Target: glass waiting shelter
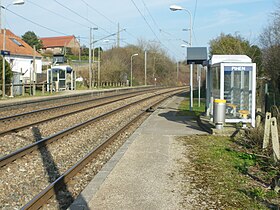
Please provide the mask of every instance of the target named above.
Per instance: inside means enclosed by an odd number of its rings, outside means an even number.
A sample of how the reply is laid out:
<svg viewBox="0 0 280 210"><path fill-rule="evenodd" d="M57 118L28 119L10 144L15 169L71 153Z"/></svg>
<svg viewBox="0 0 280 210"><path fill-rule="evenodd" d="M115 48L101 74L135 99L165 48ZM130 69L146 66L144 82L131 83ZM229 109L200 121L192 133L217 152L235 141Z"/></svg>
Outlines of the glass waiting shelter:
<svg viewBox="0 0 280 210"><path fill-rule="evenodd" d="M255 118L256 76L256 64L252 62L251 58L245 55L213 55L209 63L209 67L207 73L207 115L213 116L213 104L215 99L222 99L226 100L226 110L225 123L251 123L252 126L255 126Z"/></svg>
<svg viewBox="0 0 280 210"><path fill-rule="evenodd" d="M59 66L54 66L50 69L48 69L47 74L47 80L48 84L53 84L49 86L47 86L47 91L50 91L50 88L57 89L57 91L66 90L74 90L75 88L75 73L71 66L65 65L57 65Z"/></svg>

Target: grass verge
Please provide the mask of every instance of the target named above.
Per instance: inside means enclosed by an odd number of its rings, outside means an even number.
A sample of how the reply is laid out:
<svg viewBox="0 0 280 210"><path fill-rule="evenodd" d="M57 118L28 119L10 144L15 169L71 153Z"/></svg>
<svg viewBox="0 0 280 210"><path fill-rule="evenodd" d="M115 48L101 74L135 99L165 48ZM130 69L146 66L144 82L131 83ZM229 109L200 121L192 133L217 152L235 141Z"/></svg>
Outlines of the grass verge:
<svg viewBox="0 0 280 210"><path fill-rule="evenodd" d="M200 136L178 137L178 140L182 142L186 147L192 149L186 149L186 155L191 162L184 165L182 171L186 179L191 180L188 189L184 196L186 197L191 196L194 192L198 195L195 202L192 204L194 208L207 209L280 209L280 195L273 191L266 188L265 183L255 179L249 175L251 170L263 163L262 160L255 156L244 152L239 152L236 144L226 137L208 136Z"/></svg>
<svg viewBox="0 0 280 210"><path fill-rule="evenodd" d="M194 110L190 111L190 100L188 99L182 101L179 107L179 115L196 116L198 116L205 111L205 99L201 99L200 107L198 104L198 99L194 99L193 104L193 109Z"/></svg>

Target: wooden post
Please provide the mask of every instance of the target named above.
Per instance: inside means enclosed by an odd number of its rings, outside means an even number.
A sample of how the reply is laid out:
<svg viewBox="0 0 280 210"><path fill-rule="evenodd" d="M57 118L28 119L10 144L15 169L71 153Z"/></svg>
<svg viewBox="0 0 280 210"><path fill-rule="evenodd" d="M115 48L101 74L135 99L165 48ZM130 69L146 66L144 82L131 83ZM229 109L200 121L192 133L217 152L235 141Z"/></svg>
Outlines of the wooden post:
<svg viewBox="0 0 280 210"><path fill-rule="evenodd" d="M277 125L277 120L274 116L272 119L271 117L271 132L272 138L273 154L274 158L276 162L280 160L280 156L279 141Z"/></svg>
<svg viewBox="0 0 280 210"><path fill-rule="evenodd" d="M263 144L263 149L266 149L268 147L269 143L270 132L271 122L270 123L271 119L271 113L267 112L266 114L265 125L264 133Z"/></svg>
<svg viewBox="0 0 280 210"><path fill-rule="evenodd" d="M256 127L259 127L261 124L261 117L262 116L258 115L256 117Z"/></svg>

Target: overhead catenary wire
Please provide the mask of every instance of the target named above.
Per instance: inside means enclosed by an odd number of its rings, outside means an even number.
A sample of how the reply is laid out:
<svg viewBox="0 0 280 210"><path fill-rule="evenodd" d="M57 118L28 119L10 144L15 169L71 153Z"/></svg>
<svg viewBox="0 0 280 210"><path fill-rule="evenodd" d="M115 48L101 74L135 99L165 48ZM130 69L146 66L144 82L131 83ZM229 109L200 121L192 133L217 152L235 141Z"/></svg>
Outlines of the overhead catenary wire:
<svg viewBox="0 0 280 210"><path fill-rule="evenodd" d="M157 28L160 28L155 20L152 15L145 2L143 1L145 0L141 0L148 13L154 24Z"/></svg>
<svg viewBox="0 0 280 210"><path fill-rule="evenodd" d="M54 11L47 8L43 7L40 5L30 0L28 0L28 3L30 3L40 8L53 14L62 18L71 22L73 22L79 25L84 27L88 28L90 27L86 25L79 22L75 20L60 14L61 13L54 12Z"/></svg>
<svg viewBox="0 0 280 210"><path fill-rule="evenodd" d="M192 26L194 28L196 15L197 9L198 0L196 0L195 5L194 13L193 17L193 21ZM194 29L192 31L194 36L195 41L197 42L197 41Z"/></svg>
<svg viewBox="0 0 280 210"><path fill-rule="evenodd" d="M75 23L85 28L90 28L89 26L81 23L75 20L65 16L66 15L61 15L61 14L51 10L38 4L31 0L28 0L27 3L29 3L39 8L48 12L64 19ZM14 12L10 10L6 10L21 18L37 26L45 29L52 32L62 35L68 36L69 34L57 30L43 25L25 17ZM126 30L128 29L120 29L120 32L124 31L126 32L132 37L136 39L138 39L134 37L136 36L131 33ZM79 37L79 39L87 40L86 43L89 44L88 41L88 37L81 36L77 36ZM92 9L94 10L94 8L92 7L84 1L83 2ZM109 35L105 37L109 37L112 36L112 33L111 33L107 31L107 33L109 33ZM106 18L106 19L111 21L114 25L115 23L107 17ZM94 11L96 11L100 14L103 14L96 10ZM98 39L101 40L105 39L104 37L103 38ZM59 2L55 2L58 3L62 6ZM101 15L104 17L105 17L105 15ZM81 17L84 19L86 18ZM89 21L88 19L85 20ZM68 9L72 10L69 8L68 8ZM75 11L70 11L73 12ZM116 33L115 34L116 36Z"/></svg>
<svg viewBox="0 0 280 210"><path fill-rule="evenodd" d="M112 33L108 31L104 28L98 25L87 18L84 17L72 9L57 1L58 0L52 0L54 1L62 7L68 10L81 18L87 21L98 28L109 34L110 34Z"/></svg>
<svg viewBox="0 0 280 210"><path fill-rule="evenodd" d="M134 0L131 0L131 1L141 16L151 31L154 35L157 41L167 50L171 52L176 55L178 53L175 53L163 44L153 29L149 23L146 18L143 14L139 8L136 4Z"/></svg>
<svg viewBox="0 0 280 210"><path fill-rule="evenodd" d="M102 13L90 5L84 0L81 0L84 4L98 14L103 17L107 20L114 25L117 25L117 23L112 20Z"/></svg>
<svg viewBox="0 0 280 210"><path fill-rule="evenodd" d="M85 0L81 0L85 5L98 14L107 20L112 24L116 26L117 25L119 24L115 21L114 21L101 12L96 9L92 6L86 1ZM137 40L137 37L130 32L129 33L128 29L120 28L120 32L123 31L124 31L128 34L133 38L136 40ZM124 42L123 39L122 42Z"/></svg>
<svg viewBox="0 0 280 210"><path fill-rule="evenodd" d="M40 27L56 33L59 34L67 36L70 35L63 32L58 31L54 29L52 29L48 27L42 25L27 18L14 12L11 10L6 8L6 10L23 19L34 24L35 25L39 26Z"/></svg>
<svg viewBox="0 0 280 210"><path fill-rule="evenodd" d="M131 0L131 1L134 5L135 7L138 11L141 16L142 16L143 20L144 20L151 31L159 42L160 42L160 41L157 35L154 31L153 29L148 22L146 18L140 10L139 8L134 1L135 0Z"/></svg>

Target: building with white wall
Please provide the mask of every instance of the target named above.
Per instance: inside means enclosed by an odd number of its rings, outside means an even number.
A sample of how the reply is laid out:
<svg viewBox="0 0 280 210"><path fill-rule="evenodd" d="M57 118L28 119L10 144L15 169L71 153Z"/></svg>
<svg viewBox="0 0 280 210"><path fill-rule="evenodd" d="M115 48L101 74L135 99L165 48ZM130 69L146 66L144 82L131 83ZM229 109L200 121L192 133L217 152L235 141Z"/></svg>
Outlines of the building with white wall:
<svg viewBox="0 0 280 210"><path fill-rule="evenodd" d="M5 57L6 61L10 64L11 69L13 73L13 83L17 84L22 81L28 83L35 80L38 73L42 73L42 58L41 54L36 51L19 37L14 34L9 30L6 29L5 42L5 51L9 52ZM0 49L3 49L4 31L3 28L0 35ZM33 63L35 57L35 70Z"/></svg>

